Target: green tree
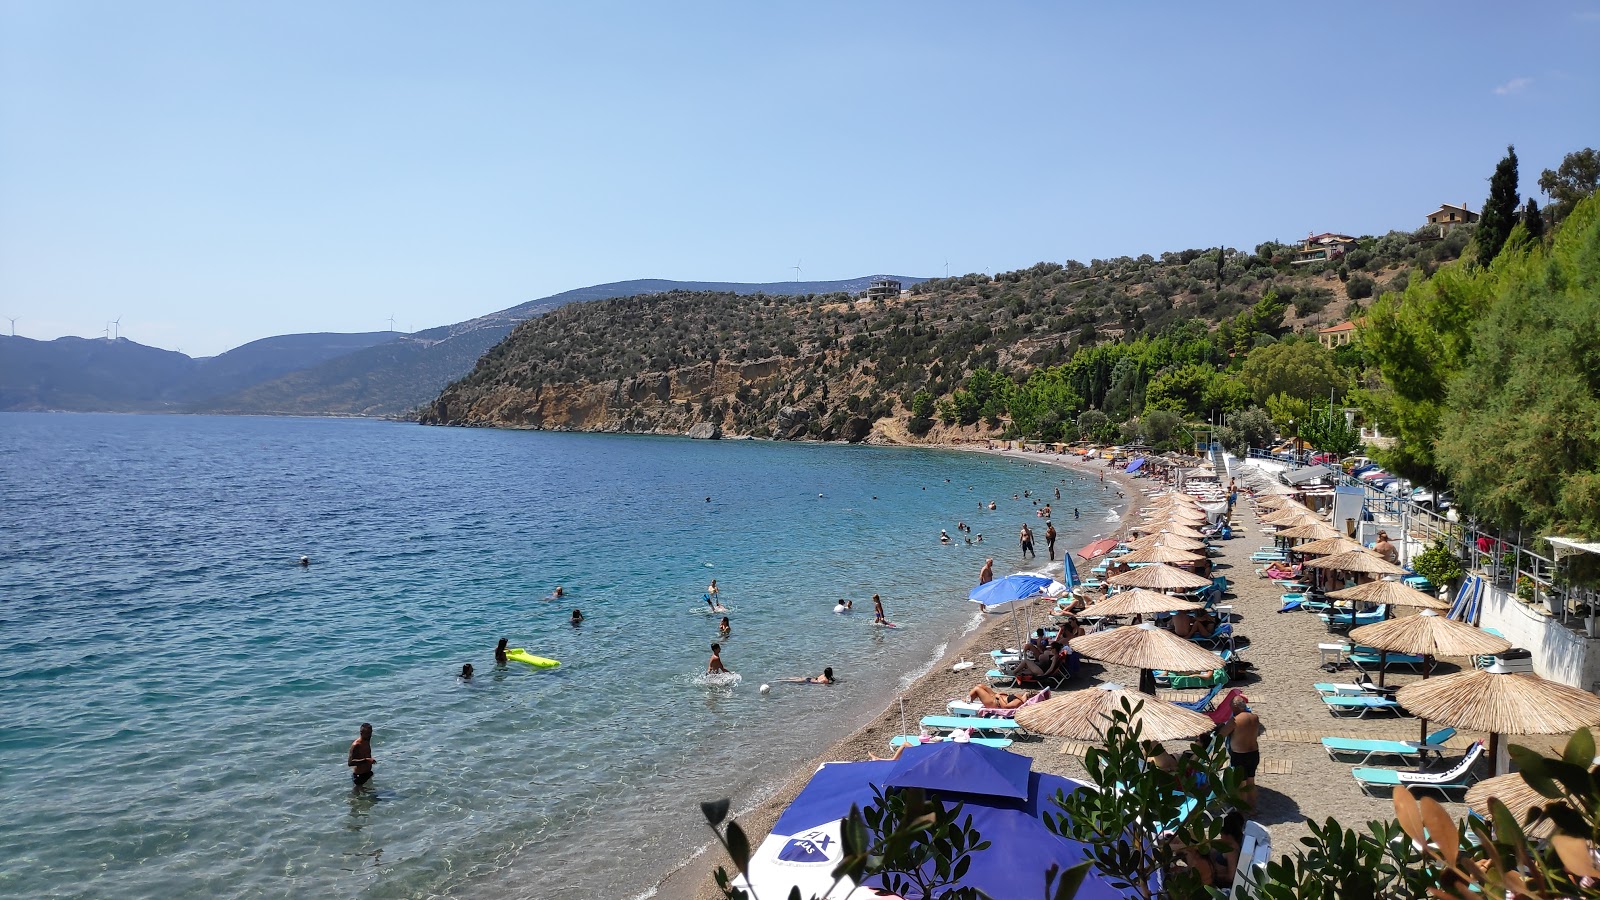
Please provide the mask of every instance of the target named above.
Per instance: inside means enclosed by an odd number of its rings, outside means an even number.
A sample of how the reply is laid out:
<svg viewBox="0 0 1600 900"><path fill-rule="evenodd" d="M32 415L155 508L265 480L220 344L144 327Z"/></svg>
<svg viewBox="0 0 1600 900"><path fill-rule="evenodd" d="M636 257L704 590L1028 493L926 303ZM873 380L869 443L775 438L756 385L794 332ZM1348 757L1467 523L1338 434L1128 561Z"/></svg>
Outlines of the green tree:
<svg viewBox="0 0 1600 900"><path fill-rule="evenodd" d="M1309 419L1311 408L1308 401L1281 393L1268 398L1266 402L1266 409L1279 434L1287 437L1298 430L1298 426Z"/></svg>
<svg viewBox="0 0 1600 900"><path fill-rule="evenodd" d="M912 398L910 405L911 414L907 423L907 428L910 433L917 436L925 435L934 425L932 417L935 410L935 401L933 396L928 390L919 390Z"/></svg>
<svg viewBox="0 0 1600 900"><path fill-rule="evenodd" d="M1168 370L1151 379L1146 388L1144 407L1148 410L1168 410L1187 416L1199 416L1209 412L1206 402L1206 392L1215 374L1210 367L1200 364L1191 364Z"/></svg>
<svg viewBox="0 0 1600 900"><path fill-rule="evenodd" d="M1109 426L1109 417L1104 413L1095 409L1089 409L1079 414L1077 421L1078 435L1080 440L1096 440L1102 436Z"/></svg>
<svg viewBox="0 0 1600 900"><path fill-rule="evenodd" d="M1600 183L1600 153L1590 147L1566 155L1557 170L1544 169L1538 181L1541 190L1553 200L1548 209L1553 222L1558 223L1564 220L1582 200L1594 194Z"/></svg>
<svg viewBox="0 0 1600 900"><path fill-rule="evenodd" d="M1332 393L1337 397L1344 393L1348 380L1334 362L1331 351L1314 341L1286 341L1252 351L1241 369L1240 378L1258 402L1265 402L1274 395L1283 394L1300 399L1327 398Z"/></svg>
<svg viewBox="0 0 1600 900"><path fill-rule="evenodd" d="M1581 201L1557 233L1548 253L1537 247L1499 263L1503 274L1491 307L1474 328L1470 356L1448 384L1448 404L1441 414L1437 440L1438 463L1451 476L1468 508L1492 522L1544 534L1559 531L1600 538L1600 199Z"/></svg>
<svg viewBox="0 0 1600 900"><path fill-rule="evenodd" d="M1478 262L1487 266L1500 252L1517 221L1517 210L1520 203L1518 191L1518 162L1514 148L1508 145L1506 156L1498 163L1490 180L1490 194L1483 207L1475 234Z"/></svg>
<svg viewBox="0 0 1600 900"><path fill-rule="evenodd" d="M1251 407L1229 416L1228 425L1237 430L1246 447L1263 448L1270 447L1276 436L1273 426L1272 418L1267 411L1259 407Z"/></svg>
<svg viewBox="0 0 1600 900"><path fill-rule="evenodd" d="M1521 221L1532 241L1538 243L1542 243L1545 232L1545 224L1543 215L1534 198L1529 197L1521 215Z"/></svg>
<svg viewBox="0 0 1600 900"><path fill-rule="evenodd" d="M1313 406L1299 430L1299 435L1308 447L1335 455L1340 458L1353 454L1361 445L1360 430L1349 423L1342 409L1328 404L1324 409Z"/></svg>

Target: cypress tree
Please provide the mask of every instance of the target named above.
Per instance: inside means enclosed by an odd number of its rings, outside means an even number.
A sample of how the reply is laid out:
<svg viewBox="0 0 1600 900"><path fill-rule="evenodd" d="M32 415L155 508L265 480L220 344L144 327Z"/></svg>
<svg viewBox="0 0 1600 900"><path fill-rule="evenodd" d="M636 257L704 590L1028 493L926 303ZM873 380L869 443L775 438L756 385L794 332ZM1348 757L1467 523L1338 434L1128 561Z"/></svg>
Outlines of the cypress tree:
<svg viewBox="0 0 1600 900"><path fill-rule="evenodd" d="M1517 158L1513 146L1508 145L1507 154L1497 165L1490 181L1490 194L1484 205L1476 232L1477 256L1479 263L1486 265L1498 255L1516 222L1519 203Z"/></svg>
<svg viewBox="0 0 1600 900"><path fill-rule="evenodd" d="M1543 240L1545 229L1543 214L1534 199L1530 196L1522 214L1522 221L1529 235L1534 241L1539 242Z"/></svg>

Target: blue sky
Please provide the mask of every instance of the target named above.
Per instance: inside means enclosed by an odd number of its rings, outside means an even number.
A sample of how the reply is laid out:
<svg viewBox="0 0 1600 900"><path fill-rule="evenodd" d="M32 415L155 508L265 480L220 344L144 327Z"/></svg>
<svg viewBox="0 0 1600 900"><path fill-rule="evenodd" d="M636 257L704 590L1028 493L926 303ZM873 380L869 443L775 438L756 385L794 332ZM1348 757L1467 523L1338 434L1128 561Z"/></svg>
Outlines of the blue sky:
<svg viewBox="0 0 1600 900"><path fill-rule="evenodd" d="M639 277L763 281L834 278L882 272L934 276L1062 261L1225 244L1242 248L1331 229L1359 234L1416 228L1441 201L1481 206L1494 163L1516 143L1525 195L1566 152L1600 143L1600 2L1329 4L726 3L702 4L31 2L0 1L0 309L26 337L95 336L119 314L127 338L203 356L273 333L333 331L414 330L467 318L574 287Z"/></svg>

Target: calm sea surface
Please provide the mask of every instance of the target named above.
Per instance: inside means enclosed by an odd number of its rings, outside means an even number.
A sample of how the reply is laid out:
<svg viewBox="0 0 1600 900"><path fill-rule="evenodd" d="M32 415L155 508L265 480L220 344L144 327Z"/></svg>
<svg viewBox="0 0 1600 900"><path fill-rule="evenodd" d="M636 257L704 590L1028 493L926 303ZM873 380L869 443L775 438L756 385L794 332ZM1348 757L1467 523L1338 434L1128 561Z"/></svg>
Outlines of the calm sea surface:
<svg viewBox="0 0 1600 900"><path fill-rule="evenodd" d="M965 597L987 550L1009 572L1021 522L1039 525L1032 502L1012 494L1063 490L1055 518L1066 549L1108 529L1108 506L1097 483L1039 464L947 452L454 429L347 420L0 414L0 895L80 897L342 896L635 898L707 839L695 801L731 795L739 807L889 701L898 686L974 622ZM743 682L715 687L700 679L718 623L700 599L709 579L718 578L733 626L722 656ZM375 724L377 775L366 790L353 790L343 759L361 721ZM564 664L555 670L494 666L492 648L499 637ZM937 542L961 519L990 538L982 549ZM833 688L776 683L828 665L843 681ZM880 592L899 631L871 628L871 593ZM856 599L855 615L831 614L842 596ZM469 684L455 678L466 661L479 673ZM569 593L561 603L542 600L558 584Z"/></svg>

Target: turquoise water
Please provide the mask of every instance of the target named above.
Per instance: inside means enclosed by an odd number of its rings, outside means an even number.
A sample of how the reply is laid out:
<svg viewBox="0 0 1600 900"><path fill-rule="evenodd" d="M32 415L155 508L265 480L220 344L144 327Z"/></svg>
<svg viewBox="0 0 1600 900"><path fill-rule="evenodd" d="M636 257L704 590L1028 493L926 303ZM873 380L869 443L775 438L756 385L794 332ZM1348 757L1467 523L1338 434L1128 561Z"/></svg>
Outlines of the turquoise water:
<svg viewBox="0 0 1600 900"><path fill-rule="evenodd" d="M1076 548L1107 527L1104 495L1084 478L1046 465L947 452L454 429L347 420L0 414L0 895L69 897L336 896L635 897L706 840L695 801L730 795L743 804L890 700L897 686L974 621L964 597L987 551L1008 572L1020 523L1040 524L1018 492L1063 490L1056 517L1062 547ZM722 656L743 682L711 687L699 679L717 628L700 594L717 577L734 627ZM353 791L343 758L360 722L374 723L377 774L367 789ZM564 663L556 670L493 666L492 647L498 637ZM937 543L962 518L991 539L982 548ZM826 688L762 682L817 672L831 664L843 683ZM880 592L899 631L869 627L871 593ZM857 600L853 617L830 613L839 596ZM479 672L469 685L454 677L466 661ZM570 594L560 604L542 600L557 583Z"/></svg>

